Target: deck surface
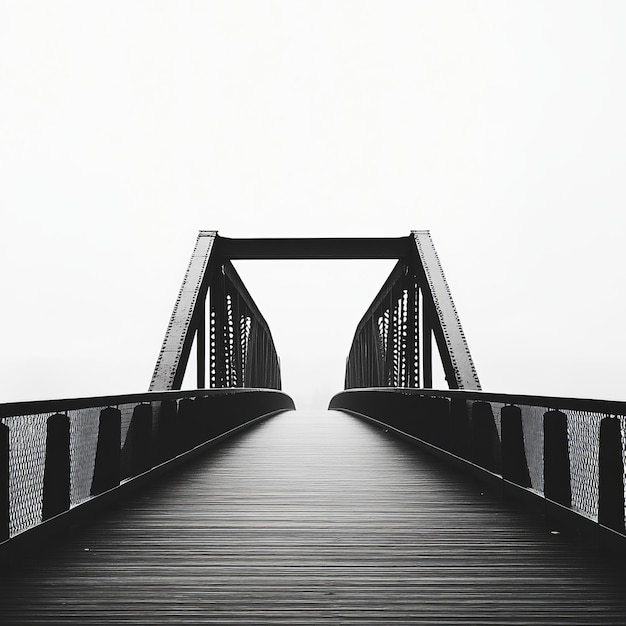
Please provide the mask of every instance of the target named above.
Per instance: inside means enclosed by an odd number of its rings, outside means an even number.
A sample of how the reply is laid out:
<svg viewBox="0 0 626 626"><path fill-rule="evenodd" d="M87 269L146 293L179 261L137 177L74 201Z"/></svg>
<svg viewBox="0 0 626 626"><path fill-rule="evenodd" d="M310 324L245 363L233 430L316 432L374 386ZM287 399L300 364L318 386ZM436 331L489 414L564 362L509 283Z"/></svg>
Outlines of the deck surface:
<svg viewBox="0 0 626 626"><path fill-rule="evenodd" d="M253 426L87 527L1 575L0 624L342 624L626 624L626 576L594 553L551 532L538 519L481 492L480 487L414 447L355 417L334 412L289 412Z"/></svg>

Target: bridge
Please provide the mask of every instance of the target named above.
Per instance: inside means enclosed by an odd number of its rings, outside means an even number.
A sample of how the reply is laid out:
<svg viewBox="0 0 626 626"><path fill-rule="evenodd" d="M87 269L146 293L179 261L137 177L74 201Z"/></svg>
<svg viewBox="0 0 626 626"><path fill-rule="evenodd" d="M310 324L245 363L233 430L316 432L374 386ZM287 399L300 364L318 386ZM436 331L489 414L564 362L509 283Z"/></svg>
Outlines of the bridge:
<svg viewBox="0 0 626 626"><path fill-rule="evenodd" d="M148 391L130 395L0 404L0 557L3 563L0 622L8 624L279 624L349 623L362 624L626 624L623 560L626 537L624 521L626 402L483 392L438 255L427 230L394 239L229 239L213 231L200 231L169 323ZM233 259L397 259L397 264L357 326L346 364L345 388L329 400L329 411L299 411L281 388L280 363L268 325L235 270ZM190 360L196 361L197 389L180 390ZM439 359L449 389L433 389L433 359Z"/></svg>

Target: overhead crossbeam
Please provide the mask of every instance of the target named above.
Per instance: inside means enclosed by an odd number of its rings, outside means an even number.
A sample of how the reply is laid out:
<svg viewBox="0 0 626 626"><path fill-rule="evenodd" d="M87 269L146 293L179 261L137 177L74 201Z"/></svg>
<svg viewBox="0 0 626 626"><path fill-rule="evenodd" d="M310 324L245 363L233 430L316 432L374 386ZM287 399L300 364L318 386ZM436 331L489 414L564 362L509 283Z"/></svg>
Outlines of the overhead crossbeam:
<svg viewBox="0 0 626 626"><path fill-rule="evenodd" d="M218 237L217 253L228 260L241 260L262 259L266 260L331 259L397 259L410 254L411 237L393 238L277 238L255 239L237 239Z"/></svg>

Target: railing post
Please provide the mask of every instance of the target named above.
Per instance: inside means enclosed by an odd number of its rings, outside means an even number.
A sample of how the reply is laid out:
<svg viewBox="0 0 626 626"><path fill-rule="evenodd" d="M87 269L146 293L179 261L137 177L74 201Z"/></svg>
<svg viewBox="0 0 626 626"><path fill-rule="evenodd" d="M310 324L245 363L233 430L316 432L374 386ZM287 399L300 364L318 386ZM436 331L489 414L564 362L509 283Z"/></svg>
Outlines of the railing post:
<svg viewBox="0 0 626 626"><path fill-rule="evenodd" d="M157 457L159 462L164 462L176 456L179 452L179 432L177 429L177 404L176 400L162 400L158 411L157 434L156 440L157 444Z"/></svg>
<svg viewBox="0 0 626 626"><path fill-rule="evenodd" d="M523 487L530 487L531 483L524 444L521 411L518 406L508 405L501 408L501 439L502 461L502 476L507 480Z"/></svg>
<svg viewBox="0 0 626 626"><path fill-rule="evenodd" d="M474 402L472 406L472 426L473 460L476 464L486 469L495 473L499 473L501 464L500 443L495 423L491 404L487 402Z"/></svg>
<svg viewBox="0 0 626 626"><path fill-rule="evenodd" d="M70 439L69 416L58 413L50 416L47 420L46 454L45 461L43 495L42 520L46 520L68 510L70 506Z"/></svg>
<svg viewBox="0 0 626 626"><path fill-rule="evenodd" d="M548 499L568 507L571 507L571 481L567 423L567 414L557 410L551 410L544 413L544 495Z"/></svg>
<svg viewBox="0 0 626 626"><path fill-rule="evenodd" d="M624 469L620 420L616 418L604 417L600 423L599 460L599 499L598 522L603 525L619 532L624 532Z"/></svg>
<svg viewBox="0 0 626 626"><path fill-rule="evenodd" d="M452 398L450 402L450 412L451 428L452 446L451 451L462 458L469 460L472 454L471 445L471 425L469 417L468 402L466 399Z"/></svg>
<svg viewBox="0 0 626 626"><path fill-rule="evenodd" d="M152 467L152 456L151 452L152 436L152 408L150 404L139 404L134 408L126 440L130 442L130 476L134 477L148 470Z"/></svg>
<svg viewBox="0 0 626 626"><path fill-rule="evenodd" d="M453 442L453 435L451 431L451 413L450 402L447 398L431 397L425 397L424 402L426 429L427 436L426 441L438 447L448 451L451 449Z"/></svg>
<svg viewBox="0 0 626 626"><path fill-rule="evenodd" d="M91 495L94 496L118 486L120 482L120 443L121 411L112 407L107 407L100 412L98 438L94 471L91 488Z"/></svg>
<svg viewBox="0 0 626 626"><path fill-rule="evenodd" d="M0 421L0 542L9 538L10 522L9 480L9 427Z"/></svg>
<svg viewBox="0 0 626 626"><path fill-rule="evenodd" d="M423 383L423 388L432 388L432 326L428 307L425 304L422 308L422 361Z"/></svg>
<svg viewBox="0 0 626 626"><path fill-rule="evenodd" d="M200 443L200 433L199 432L200 422L197 415L198 407L196 400L192 398L182 398L179 403L177 426L181 431L181 444L180 453L188 451Z"/></svg>

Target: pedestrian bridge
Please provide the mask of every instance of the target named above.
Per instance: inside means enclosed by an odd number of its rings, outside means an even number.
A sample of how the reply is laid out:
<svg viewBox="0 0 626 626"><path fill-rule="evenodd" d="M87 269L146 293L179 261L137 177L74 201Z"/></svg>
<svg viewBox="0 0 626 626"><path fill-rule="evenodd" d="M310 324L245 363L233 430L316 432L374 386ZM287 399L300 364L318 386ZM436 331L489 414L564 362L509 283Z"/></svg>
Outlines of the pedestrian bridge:
<svg viewBox="0 0 626 626"><path fill-rule="evenodd" d="M3 561L0 621L7 624L280 624L348 623L363 624L626 624L622 555L626 540L624 524L624 434L626 402L483 393L437 254L426 230L399 239L232 240L201 230L178 297L148 392L119 396L0 404L0 557ZM244 258L398 258L398 263L358 325L346 366L345 389L329 400L329 411L298 411L280 388L280 366L268 326L229 261ZM433 344L450 389L432 390ZM197 390L179 390L191 355L196 358Z"/></svg>

